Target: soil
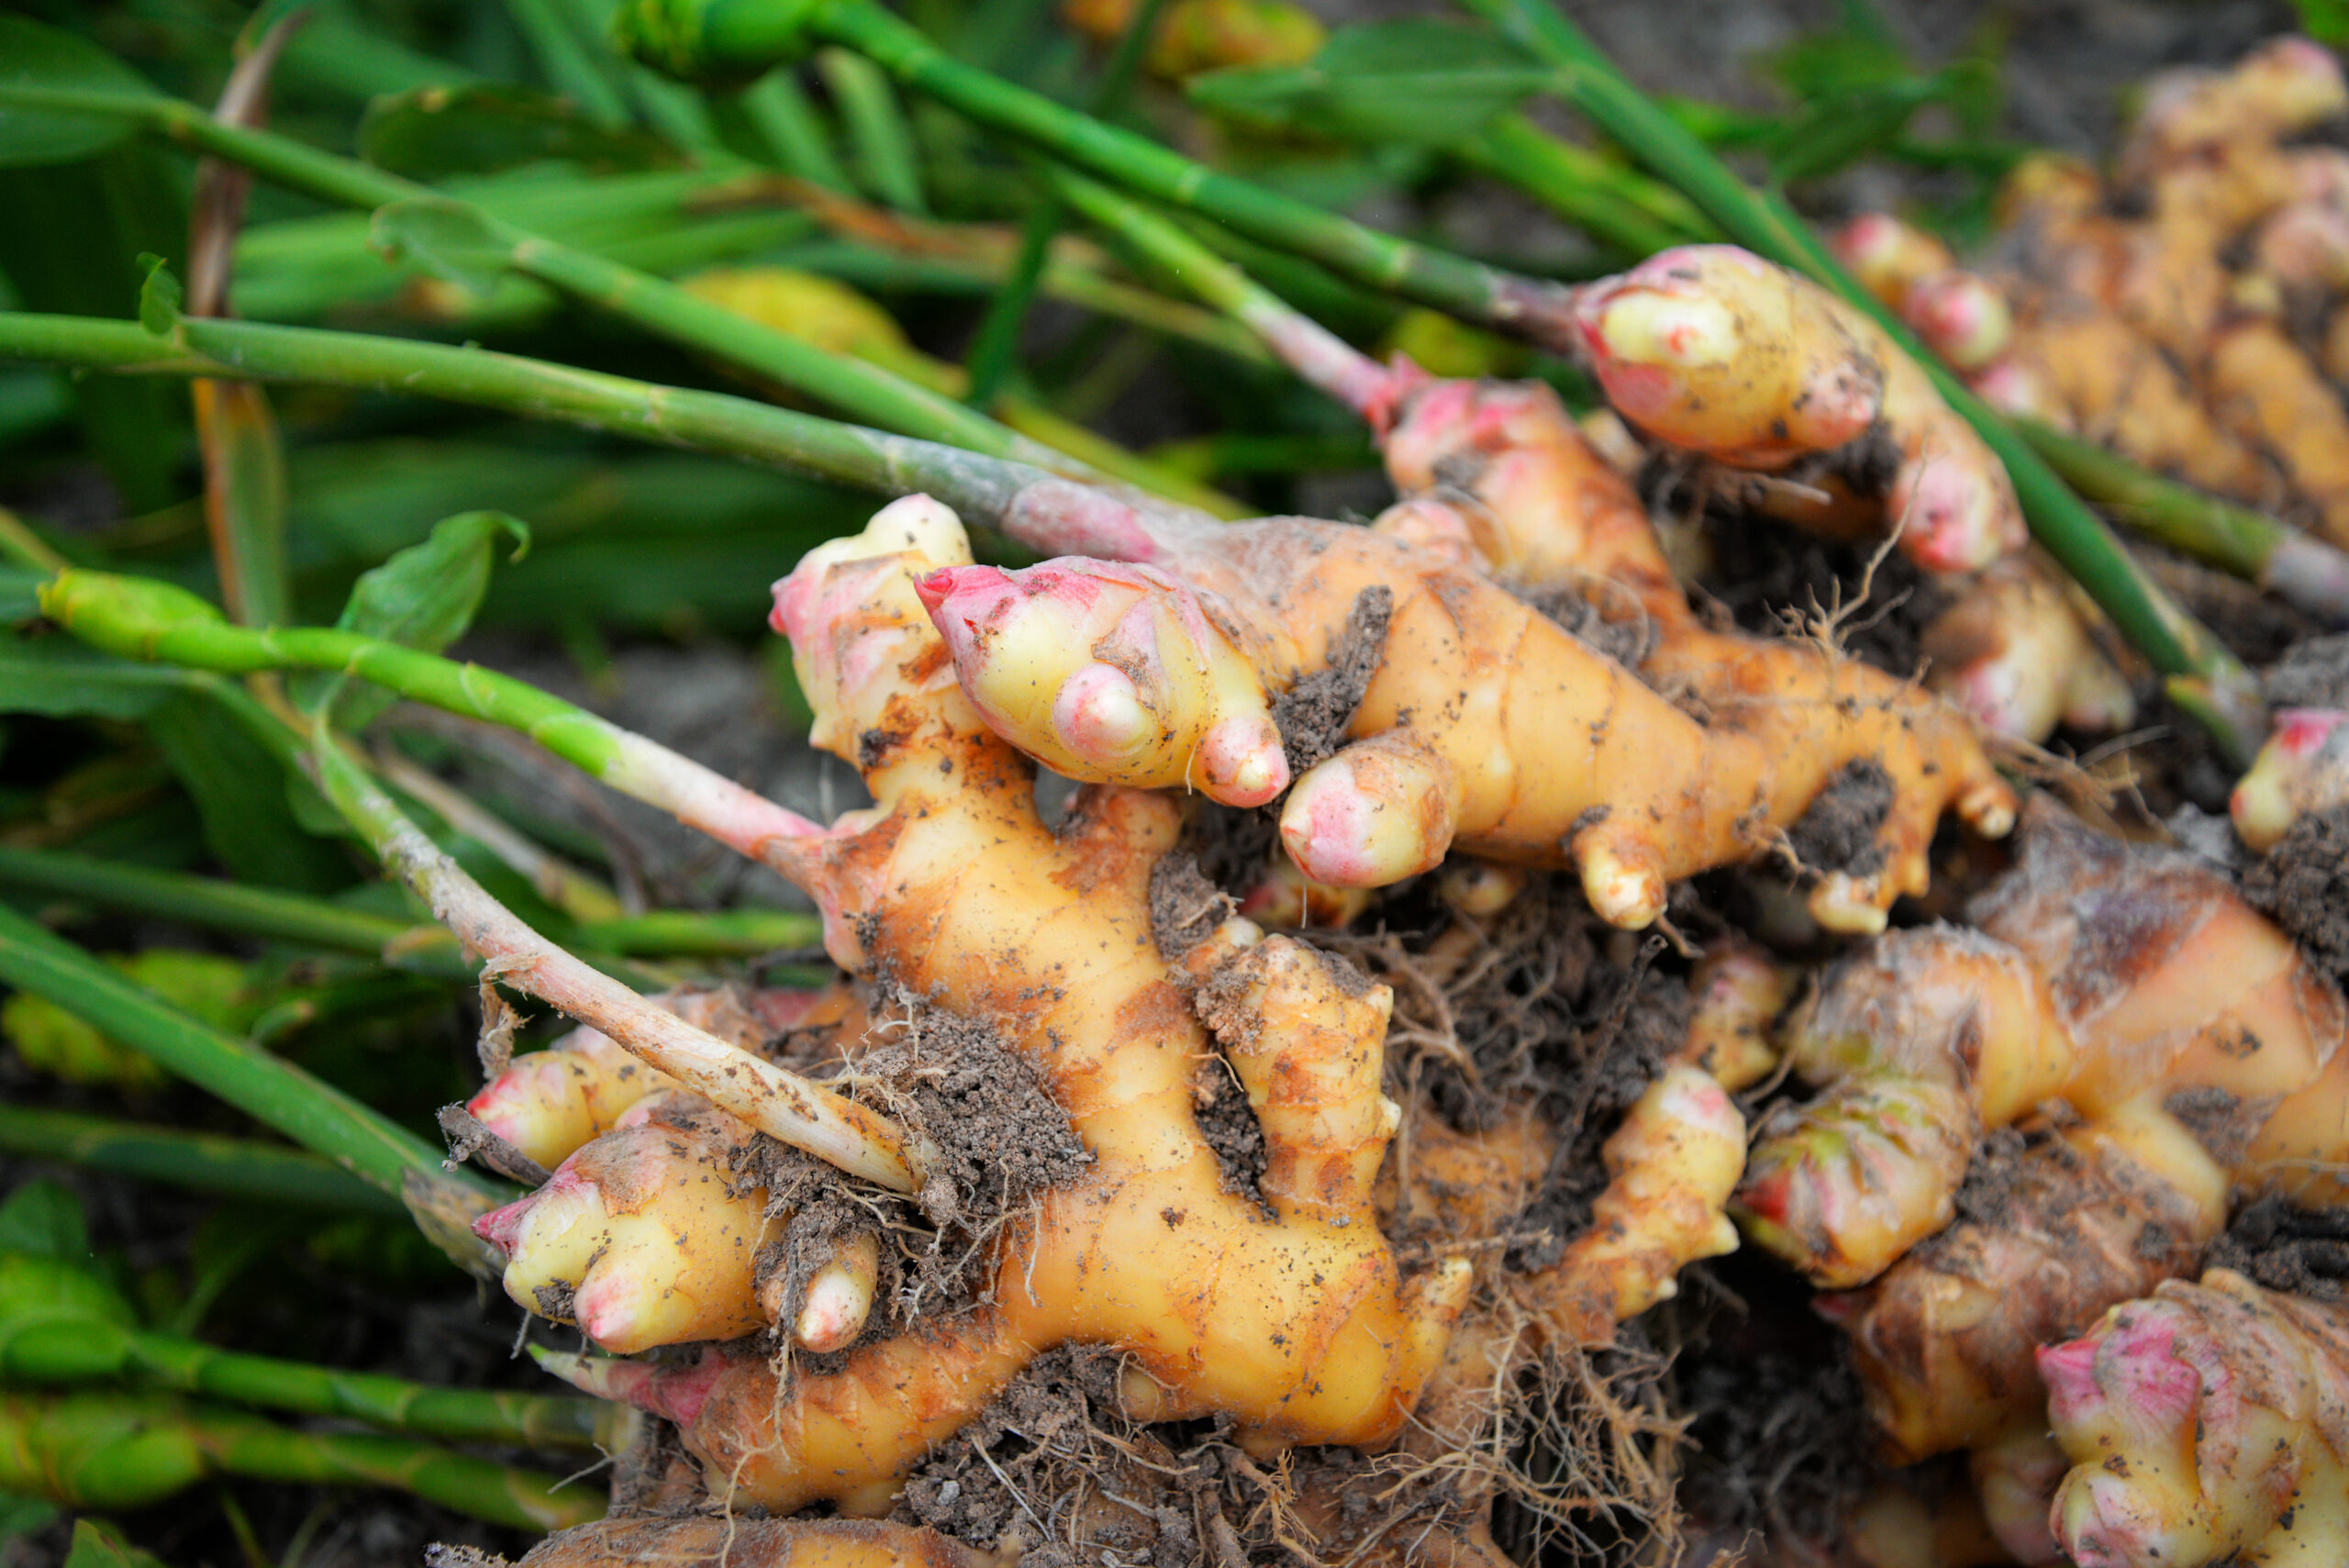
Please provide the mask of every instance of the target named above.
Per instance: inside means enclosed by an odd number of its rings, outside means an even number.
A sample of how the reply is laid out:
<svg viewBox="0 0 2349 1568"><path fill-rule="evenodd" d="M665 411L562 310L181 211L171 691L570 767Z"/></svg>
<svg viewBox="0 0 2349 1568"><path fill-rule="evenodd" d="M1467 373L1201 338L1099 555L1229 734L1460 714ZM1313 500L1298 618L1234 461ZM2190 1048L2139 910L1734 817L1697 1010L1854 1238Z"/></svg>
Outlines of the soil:
<svg viewBox="0 0 2349 1568"><path fill-rule="evenodd" d="M2206 1267L2223 1267L2243 1274L2269 1289L2332 1300L2349 1299L2349 1210L2313 1210L2294 1206L2281 1197L2272 1196L2254 1202L2241 1212L2206 1256Z"/></svg>
<svg viewBox="0 0 2349 1568"><path fill-rule="evenodd" d="M1682 1305L1664 1315L1682 1349L1666 1383L1674 1407L1690 1413L1681 1503L1708 1530L1730 1539L1758 1532L1779 1540L1831 1540L1853 1505L1876 1475L1858 1383L1845 1359L1840 1335L1810 1311L1801 1287L1761 1260L1734 1257L1696 1266Z"/></svg>
<svg viewBox="0 0 2349 1568"><path fill-rule="evenodd" d="M1345 626L1330 650L1329 665L1304 677L1273 701L1273 717L1282 737L1292 778L1337 751L1383 655L1393 603L1392 589L1381 585L1362 591L1352 606Z"/></svg>
<svg viewBox="0 0 2349 1568"><path fill-rule="evenodd" d="M2333 980L2349 986L2349 805L2305 817L2263 858L2250 864L2239 883L2246 899L2277 920Z"/></svg>
<svg viewBox="0 0 2349 1568"><path fill-rule="evenodd" d="M761 1134L737 1154L737 1173L769 1191L771 1213L789 1216L783 1236L762 1253L758 1268L762 1292L774 1299L774 1321L796 1319L808 1281L845 1238L871 1233L885 1237L874 1309L863 1339L900 1334L915 1321L969 1310L982 1301L989 1279L984 1266L991 1240L1048 1191L1076 1180L1093 1159L1033 1068L988 1026L929 1004L899 985L878 986L869 1009L875 1023L849 1066L859 1092L931 1140L940 1153L924 1191L910 1199L843 1177L836 1169ZM822 1368L845 1351L828 1356L797 1352Z"/></svg>
<svg viewBox="0 0 2349 1568"><path fill-rule="evenodd" d="M1893 781L1881 764L1870 759L1846 763L1787 832L1787 840L1799 869L1813 876L1837 871L1865 877L1880 870L1887 853L1877 835L1897 796Z"/></svg>

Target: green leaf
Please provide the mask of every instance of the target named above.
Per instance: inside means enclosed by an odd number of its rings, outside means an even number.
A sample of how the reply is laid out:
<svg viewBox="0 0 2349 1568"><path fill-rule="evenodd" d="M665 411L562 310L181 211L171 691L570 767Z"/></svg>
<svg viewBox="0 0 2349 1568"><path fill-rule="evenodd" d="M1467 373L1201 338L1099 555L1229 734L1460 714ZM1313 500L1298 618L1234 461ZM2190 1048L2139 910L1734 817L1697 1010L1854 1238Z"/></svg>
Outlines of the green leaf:
<svg viewBox="0 0 2349 1568"><path fill-rule="evenodd" d="M155 90L126 64L76 35L19 17L0 15L0 167L25 167L72 162L104 150L134 134L138 124L131 117L43 105L36 100L39 95L68 93L134 100L153 99Z"/></svg>
<svg viewBox="0 0 2349 1568"><path fill-rule="evenodd" d="M521 85L502 83L458 87L432 86L376 99L368 108L357 133L361 157L383 168L429 183L455 175L485 174L548 161L567 161L601 174L681 166L682 159L664 141L641 129L599 125L569 99Z"/></svg>
<svg viewBox="0 0 2349 1568"><path fill-rule="evenodd" d="M19 1184L0 1206L0 1252L17 1253L74 1264L83 1263L91 1254L86 1221L79 1200L66 1188L52 1180L39 1179Z"/></svg>
<svg viewBox="0 0 2349 1568"><path fill-rule="evenodd" d="M1301 66L1241 67L1208 72L1191 80L1186 90L1195 103L1219 115L1356 140L1441 147L1462 139L1551 81L1554 73L1490 32L1423 18L1411 18L1339 28L1312 61Z"/></svg>
<svg viewBox="0 0 2349 1568"><path fill-rule="evenodd" d="M489 220L476 209L441 198L420 198L388 205L375 211L371 221L371 243L394 260L406 260L472 293L487 297L510 268L511 242L500 238Z"/></svg>
<svg viewBox="0 0 2349 1568"><path fill-rule="evenodd" d="M281 764L217 706L200 693L189 693L157 706L147 718L149 733L196 806L211 852L239 879L300 892L323 893L348 884L353 876L350 863L339 849L305 830L289 807Z"/></svg>
<svg viewBox="0 0 2349 1568"><path fill-rule="evenodd" d="M161 1560L128 1543L110 1526L87 1518L76 1519L69 1552L61 1568L168 1568Z"/></svg>
<svg viewBox="0 0 2349 1568"><path fill-rule="evenodd" d="M511 559L518 562L529 550L529 529L520 520L499 511L473 511L442 519L425 541L401 550L357 580L337 626L433 653L440 651L468 628L489 586L494 551L501 538L512 538L516 547ZM340 728L360 729L395 700L394 694L364 682L345 688L344 676L307 672L290 684L293 700L306 711L326 701L334 703L333 721Z"/></svg>
<svg viewBox="0 0 2349 1568"><path fill-rule="evenodd" d="M30 638L11 636L0 640L0 710L61 717L77 717L132 720L144 717L164 700L191 684L184 671L128 661L61 636Z"/></svg>
<svg viewBox="0 0 2349 1568"><path fill-rule="evenodd" d="M1894 141L1919 110L1944 97L1954 78L1942 72L1840 91L1814 101L1769 147L1772 178L1783 183L1822 177L1839 171Z"/></svg>
<svg viewBox="0 0 2349 1568"><path fill-rule="evenodd" d="M2349 44L2349 0L2295 0L2295 6L2299 17L2302 30L2319 42L2334 47Z"/></svg>
<svg viewBox="0 0 2349 1568"><path fill-rule="evenodd" d="M147 252L139 258L145 275L139 300L138 316L143 329L156 336L168 336L178 327L182 315L184 291L164 257Z"/></svg>

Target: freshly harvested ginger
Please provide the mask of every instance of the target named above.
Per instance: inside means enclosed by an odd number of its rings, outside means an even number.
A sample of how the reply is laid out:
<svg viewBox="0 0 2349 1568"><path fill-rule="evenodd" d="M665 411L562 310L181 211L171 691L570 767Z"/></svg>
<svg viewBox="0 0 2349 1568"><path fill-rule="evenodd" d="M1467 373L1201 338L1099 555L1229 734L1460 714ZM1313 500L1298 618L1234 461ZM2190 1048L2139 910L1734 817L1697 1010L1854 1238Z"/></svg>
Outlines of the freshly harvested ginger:
<svg viewBox="0 0 2349 1568"><path fill-rule="evenodd" d="M2349 1012L2338 989L2288 939L2240 900L2224 876L2180 854L2121 844L2036 806L2027 821L2020 865L1974 906L1977 931L1930 927L1889 936L1831 968L1785 1032L1797 1072L1827 1088L1818 1100L1765 1121L1737 1200L1747 1235L1829 1286L1867 1286L1834 1300L1879 1423L1894 1451L1913 1458L1977 1442L2032 1408L2032 1351L2082 1329L2106 1308L2190 1270L2225 1224L2232 1193L2277 1192L2304 1202L2338 1202L2349 1129ZM2060 1105L2054 1131L2036 1146L1991 1156L1971 1217L1949 1224L1982 1131Z"/></svg>
<svg viewBox="0 0 2349 1568"><path fill-rule="evenodd" d="M978 1306L894 1335L864 1333L873 1289L829 1335L811 1332L821 1277L796 1301L764 1289L756 1264L766 1206L711 1154L681 1156L674 1108L592 1140L549 1188L481 1224L509 1253L508 1289L616 1347L742 1333L790 1311L799 1343L844 1352L823 1369L721 1348L685 1364L549 1358L583 1386L636 1401L676 1421L690 1450L740 1498L783 1512L825 1498L853 1513L883 1510L907 1467L967 1421L1039 1352L1065 1340L1116 1346L1127 1356L1121 1400L1139 1420L1229 1414L1254 1443L1379 1444L1397 1432L1437 1375L1479 1279L1477 1257L1444 1251L1406 1274L1382 1235L1375 1178L1400 1114L1379 1089L1390 993L1314 950L1231 917L1184 951L1162 951L1152 917L1152 876L1179 824L1173 798L1128 789L1089 788L1057 829L1036 816L1031 771L965 700L917 585L969 566L960 527L944 508L918 497L884 509L864 535L822 547L778 587L776 620L792 637L824 740L860 762L877 802L823 834L781 840L769 851L817 897L836 959L996 1029L1028 1061L1091 1158L1077 1173L1003 1220ZM1734 1245L1720 1208L1742 1160L1743 1123L1716 1081L1683 1065L1651 1084L1606 1150L1615 1184L1598 1204L1598 1222L1550 1268L1515 1283L1552 1337L1603 1341L1617 1320L1667 1295L1681 1264ZM1197 1064L1219 1053L1244 1089L1265 1146L1256 1201L1230 1190L1193 1114ZM707 1194L691 1225L657 1206L697 1182ZM644 1208L601 1178L618 1164L655 1195ZM634 1296L624 1313L599 1273L618 1265ZM846 1247L832 1261L853 1285L861 1260Z"/></svg>
<svg viewBox="0 0 2349 1568"><path fill-rule="evenodd" d="M918 590L977 711L1009 741L1070 777L1149 788L1192 788L1232 805L1258 806L1283 791L1282 838L1309 880L1335 885L1384 885L1429 868L1452 849L1532 866L1574 867L1601 917L1631 928L1655 920L1671 880L1765 854L1847 764L1874 764L1894 782L1893 798L1863 868L1822 877L1811 904L1820 922L1841 930L1880 930L1892 900L1927 885L1926 845L1944 807L1994 837L2011 825L2013 799L1959 716L1906 684L1812 644L1722 635L1702 626L1674 581L1636 496L1592 451L1553 394L1539 385L1435 382L1405 393L1388 437L1389 464L1407 491L1441 468L1458 500L1426 495L1371 530L1291 517L1208 528L1135 517L1037 532L1036 542L1094 549L1116 561L1067 556L1020 571L963 565L931 573ZM1344 662L1347 628L1367 606L1385 632L1335 753L1293 770L1281 717L1311 691L1304 677ZM1603 615L1642 619L1654 636L1630 667L1572 634L1493 577L1523 591L1587 586Z"/></svg>
<svg viewBox="0 0 2349 1568"><path fill-rule="evenodd" d="M2054 1536L2069 1561L2085 1568L2199 1568L2222 1562L2290 1568L2339 1562L2349 1536L2349 1304L2269 1291L2230 1271L2214 1268L2198 1282L2165 1281L2147 1298L2115 1307L2086 1337L2038 1351L2055 1439L2074 1466L2054 1496Z"/></svg>

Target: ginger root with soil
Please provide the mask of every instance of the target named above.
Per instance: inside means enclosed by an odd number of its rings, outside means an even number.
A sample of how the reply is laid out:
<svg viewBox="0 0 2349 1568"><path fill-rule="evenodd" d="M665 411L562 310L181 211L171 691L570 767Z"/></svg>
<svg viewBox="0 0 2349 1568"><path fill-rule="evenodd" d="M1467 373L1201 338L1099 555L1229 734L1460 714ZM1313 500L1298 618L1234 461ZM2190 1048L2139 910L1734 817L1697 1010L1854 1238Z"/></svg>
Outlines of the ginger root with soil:
<svg viewBox="0 0 2349 1568"><path fill-rule="evenodd" d="M917 1002L912 1031L974 1019L1029 1067L1038 1114L1073 1132L1082 1156L1061 1180L992 1218L974 1243L976 1291L911 1312L866 1292L855 1333L811 1343L805 1293L767 1290L771 1233L819 1202L822 1184L793 1183L725 1152L727 1117L694 1101L638 1102L534 1195L478 1227L508 1253L508 1291L616 1350L740 1335L796 1310L791 1339L836 1357L774 1359L756 1341L709 1349L687 1363L545 1358L582 1385L674 1419L716 1496L783 1512L827 1499L853 1513L885 1512L910 1466L976 1418L1038 1355L1063 1343L1112 1347L1125 1358L1116 1394L1124 1415L1144 1421L1226 1417L1259 1452L1293 1444L1382 1445L1420 1412L1475 1407L1543 1344L1605 1343L1617 1322L1669 1294L1681 1264L1734 1244L1721 1208L1742 1158L1743 1124L1718 1083L1694 1065L1673 1066L1636 1097L1603 1153L1613 1180L1593 1207L1593 1225L1544 1268L1514 1273L1470 1230L1406 1271L1386 1240L1375 1181L1403 1113L1381 1090L1390 990L1291 937L1266 935L1211 897L1202 919L1157 877L1184 815L1174 796L1106 785L1086 789L1057 826L1037 816L1032 769L974 710L917 589L969 560L952 514L918 498L886 508L863 536L820 548L778 587L776 619L792 639L818 717L816 736L862 766L877 805L768 851L818 897L835 959ZM1236 1190L1194 1115L1204 1072L1236 1077L1263 1140L1253 1191ZM1538 1179L1548 1151L1526 1107L1508 1145ZM934 1180L918 1206L942 1227L974 1195ZM572 1079L522 1060L507 1073L571 1093ZM1485 1322L1497 1297L1534 1326L1503 1334ZM870 1028L847 1045L853 1070L870 1069ZM1473 1500L1454 1525L1467 1539L1481 1529ZM1444 1163L1423 1143L1419 1181Z"/></svg>

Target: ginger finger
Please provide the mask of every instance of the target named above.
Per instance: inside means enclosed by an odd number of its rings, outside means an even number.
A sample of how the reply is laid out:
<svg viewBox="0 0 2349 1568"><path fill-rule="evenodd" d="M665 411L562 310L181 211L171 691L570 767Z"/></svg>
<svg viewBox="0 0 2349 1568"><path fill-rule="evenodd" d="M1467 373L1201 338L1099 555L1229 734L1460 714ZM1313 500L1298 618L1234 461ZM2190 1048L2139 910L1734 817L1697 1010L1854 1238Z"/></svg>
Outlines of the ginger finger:
<svg viewBox="0 0 2349 1568"><path fill-rule="evenodd" d="M731 1177L729 1152L751 1138L748 1127L689 1098L660 1118L601 1135L564 1161L546 1184L529 1196L482 1217L474 1230L506 1255L505 1289L518 1304L556 1321L573 1322L600 1347L624 1354L662 1345L742 1336L765 1326L754 1278L757 1254L779 1222L766 1215L766 1193Z"/></svg>
<svg viewBox="0 0 2349 1568"><path fill-rule="evenodd" d="M1275 798L1289 784L1289 770L1251 651L1235 645L1224 630L1236 620L1228 610L1154 569L1091 563L1073 572L1049 564L1013 574L981 566L943 569L918 585L924 607L960 624L948 635L967 690L997 731L1029 738L1030 753L1062 772L1135 787L1196 786L1227 805L1252 807ZM1083 648L1093 661L1062 682L1045 679L1063 649Z"/></svg>
<svg viewBox="0 0 2349 1568"><path fill-rule="evenodd" d="M1576 318L1610 404L1658 438L1739 467L1780 468L1798 455L1839 448L1876 421L1900 459L1884 499L1886 517L1901 529L1902 548L1931 571L1975 570L2021 547L2025 536L2021 514L2003 469L1966 422L1945 405L1927 376L1870 318L1795 275L1730 247L1691 247L1664 253L1620 278L1591 286L1579 305ZM1803 522L1806 508L1788 508L1788 521Z"/></svg>
<svg viewBox="0 0 2349 1568"><path fill-rule="evenodd" d="M2275 322L2255 318L2234 322L2216 334L2208 350L2207 373L2214 411L2219 421L2246 441L2257 443L2275 454L2295 488L2313 509L2319 531L2334 545L2349 543L2349 418L2338 395Z"/></svg>
<svg viewBox="0 0 2349 1568"><path fill-rule="evenodd" d="M582 1025L544 1051L518 1055L466 1104L466 1109L496 1135L543 1167L553 1168L595 1136L618 1125L621 1114L649 1092L676 1086L674 1080L643 1063L600 1031ZM788 1029L848 1026L861 1033L861 1009L844 986L807 993L774 989L748 993L723 986L715 990L679 989L647 999L718 1038L746 1050L756 1050L774 1035Z"/></svg>
<svg viewBox="0 0 2349 1568"><path fill-rule="evenodd" d="M1990 1440L1974 1445L1969 1466L1986 1525L2013 1561L2029 1568L2053 1568L2065 1560L2050 1524L2051 1505L2071 1462L2046 1430L2045 1419L2036 1413Z"/></svg>
<svg viewBox="0 0 2349 1568"><path fill-rule="evenodd" d="M1284 845L1297 869L1310 881L1334 886L1379 888L1432 869L1442 862L1453 838L1460 803L1459 782L1448 762L1408 731L1392 731L1348 745L1301 775L1281 808L1280 830Z"/></svg>
<svg viewBox="0 0 2349 1568"><path fill-rule="evenodd" d="M1832 965L1786 1027L1784 1040L1796 1073L1826 1092L1798 1109L1781 1109L1763 1123L1732 1209L1747 1235L1827 1288L1847 1288L1868 1281L1953 1218L1955 1195L1983 1127L2003 1125L2060 1088L2070 1070L2072 1048L2039 984L2017 952L1974 931L1943 926L1888 935Z"/></svg>
<svg viewBox="0 0 2349 1568"><path fill-rule="evenodd" d="M1887 213L1874 212L1854 217L1831 237L1831 247L1839 261L1869 293L1897 312L1903 308L1909 288L1922 279L1955 266L1955 259L1946 244L1934 236Z"/></svg>
<svg viewBox="0 0 2349 1568"><path fill-rule="evenodd" d="M1924 343L1954 369L1968 373L1984 371L2006 352L2013 339L2014 322L2007 299L1995 285L1976 273L1953 267L1912 280L1898 306L1902 318Z"/></svg>
<svg viewBox="0 0 2349 1568"><path fill-rule="evenodd" d="M2105 733L2125 728L2134 715L2134 699L2127 683L2098 645L2061 582L2033 556L2017 555L1998 562L1926 628L1922 646L1931 663L1927 684L1972 715L1990 732L2035 743L2045 740L2060 724Z"/></svg>
<svg viewBox="0 0 2349 1568"><path fill-rule="evenodd" d="M1772 961L1759 946L1734 935L1713 942L1692 973L1689 984L1693 1007L1688 1031L1679 1052L1672 1059L1707 1071L1726 1090L1735 1093L1767 1076L1778 1065L1779 1052L1771 1040L1771 1027L1794 993L1795 972Z"/></svg>
<svg viewBox="0 0 2349 1568"><path fill-rule="evenodd" d="M2150 1296L2114 1307L2086 1338L2039 1351L2056 1439L2075 1465L2055 1497L2055 1535L2072 1561L2120 1568L2196 1568L2222 1561L2299 1566L2334 1562L2349 1534L2349 1314L2338 1305L2267 1291L2229 1270L2213 1269L2197 1284L2165 1280Z"/></svg>
<svg viewBox="0 0 2349 1568"><path fill-rule="evenodd" d="M1819 294L1783 271L1733 246L1687 246L1655 255L1630 272L1586 289L1576 303L1575 322L1609 401L1628 420L1659 439L1739 466L1776 467L1805 452L1832 449L1859 436L1880 413L1886 368Z"/></svg>
<svg viewBox="0 0 2349 1568"><path fill-rule="evenodd" d="M1681 1063L1668 1068L1632 1106L1601 1151L1610 1180L1594 1204L1590 1228L1568 1246L1556 1263L1530 1279L1553 1330L1584 1344L1603 1344L1612 1340L1614 1326L1677 1294L1676 1274L1687 1262L1736 1251L1738 1232L1723 1210L1744 1161L1745 1121L1718 1083L1701 1070Z"/></svg>
<svg viewBox="0 0 2349 1568"><path fill-rule="evenodd" d="M2301 817L2349 802L2349 715L2332 708L2286 708L2275 713L2273 731L2231 794L2228 809L2238 837L2254 851L2265 854L2275 847Z"/></svg>

